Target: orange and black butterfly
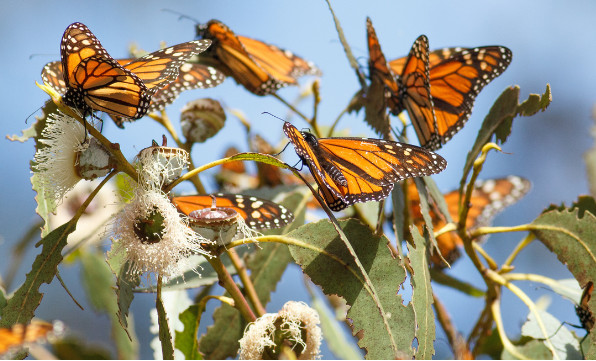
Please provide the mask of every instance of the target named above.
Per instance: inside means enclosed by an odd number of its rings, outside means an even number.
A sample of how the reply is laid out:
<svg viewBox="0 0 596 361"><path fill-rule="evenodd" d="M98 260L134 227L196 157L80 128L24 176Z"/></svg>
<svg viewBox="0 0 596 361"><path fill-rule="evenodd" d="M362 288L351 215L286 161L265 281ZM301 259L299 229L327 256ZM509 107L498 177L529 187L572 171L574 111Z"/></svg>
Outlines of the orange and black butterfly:
<svg viewBox="0 0 596 361"><path fill-rule="evenodd" d="M446 168L447 162L440 155L425 149L413 145L378 139L347 137L325 138L317 139L313 134L299 130L286 121L283 128L286 135L294 146L297 154L310 171L319 187L319 192L331 210L339 211L354 203L361 202L376 201L386 198L393 188L395 183L406 178L420 177L438 173Z"/></svg>
<svg viewBox="0 0 596 361"><path fill-rule="evenodd" d="M147 113L162 111L168 105L174 102L183 91L194 89L205 89L214 87L222 83L225 79L225 75L220 71L213 67L197 64L186 63L179 68L180 72L176 80L163 88L157 90L152 97ZM41 76L43 81L54 88L58 93L65 94L67 90L62 71L62 65L60 61L55 61L46 64L42 70ZM134 58L116 59L116 61L121 65L125 67L134 61ZM123 122L129 119L113 116L111 116L119 127L123 127Z"/></svg>
<svg viewBox="0 0 596 361"><path fill-rule="evenodd" d="M440 142L439 135L433 132L434 126L429 130L423 129L418 125L429 122L435 125L435 113L431 88L429 69L429 49L428 40L425 35L419 36L414 43L408 56L404 59L404 63L401 69L391 69L388 64L382 51L375 31L369 18L367 18L367 36L369 52L369 77L371 81L369 92L373 92L377 88L384 88L384 104L393 114L397 115L406 109L419 137L421 145L432 150L439 148ZM389 131L382 130L382 134Z"/></svg>
<svg viewBox="0 0 596 361"><path fill-rule="evenodd" d="M153 95L160 89L175 81L179 74L179 68L193 56L206 50L212 42L208 40L191 41L160 50L137 59L123 66L110 56L90 30L83 23L73 23L65 30L61 43L61 61L65 92L62 99L66 105L76 108L85 115L95 111L102 111L114 116L130 119L138 119L145 115L149 109Z"/></svg>
<svg viewBox="0 0 596 361"><path fill-rule="evenodd" d="M320 75L320 71L314 64L299 57L286 50L277 47L248 37L237 35L225 25L217 20L210 20L207 24L197 25L197 37L212 40L213 44L199 61L214 66L235 79L237 83L242 85L251 92L257 95L266 95L274 93L281 87L297 84L297 78L304 75Z"/></svg>
<svg viewBox="0 0 596 361"><path fill-rule="evenodd" d="M173 197L172 201L179 211L188 216L192 211L213 207L213 199L215 196L215 208L230 208L236 211L245 221L250 228L257 229L265 229L282 227L290 223L294 218L293 214L284 207L268 200L252 196L246 196L238 194L220 194L213 195L194 195Z"/></svg>
<svg viewBox="0 0 596 361"><path fill-rule="evenodd" d="M48 336L55 332L55 325L50 323L38 321L35 321L29 324L16 324L9 328L0 328L0 356L8 351L12 349L17 349L21 347L27 346L27 344L46 340ZM59 323L58 323L60 329L63 325Z"/></svg>
<svg viewBox="0 0 596 361"><path fill-rule="evenodd" d="M503 178L480 181L476 183L472 193L466 226L467 231L478 227L489 225L496 214L508 206L513 204L523 197L529 190L531 185L529 181L516 175ZM459 248L463 246L463 242L455 231L443 234L436 238L439 250L447 262L451 263L458 259L460 255ZM415 185L412 181L408 186L408 197L412 219L421 232L424 222L420 209L420 199ZM449 213L456 223L459 218L459 192L455 190L444 195ZM439 230L445 226L446 222L431 208L430 213L435 231ZM446 266L437 254L431 256L431 263L438 267Z"/></svg>
<svg viewBox="0 0 596 361"><path fill-rule="evenodd" d="M582 294L579 305L576 306L576 313L579 318L583 328L590 332L594 325L595 321L594 315L589 306L594 287L594 283L590 280L586 285Z"/></svg>
<svg viewBox="0 0 596 361"><path fill-rule="evenodd" d="M512 59L512 52L504 46L485 46L474 48L448 48L432 51L429 55L430 79L430 92L434 106L435 118L414 116L412 122L421 144L431 149L436 149L447 142L456 133L461 129L470 116L476 96L487 84L506 70ZM402 58L389 61L389 66L395 74L400 74L406 70L408 58ZM397 114L400 110L396 107L393 114Z"/></svg>

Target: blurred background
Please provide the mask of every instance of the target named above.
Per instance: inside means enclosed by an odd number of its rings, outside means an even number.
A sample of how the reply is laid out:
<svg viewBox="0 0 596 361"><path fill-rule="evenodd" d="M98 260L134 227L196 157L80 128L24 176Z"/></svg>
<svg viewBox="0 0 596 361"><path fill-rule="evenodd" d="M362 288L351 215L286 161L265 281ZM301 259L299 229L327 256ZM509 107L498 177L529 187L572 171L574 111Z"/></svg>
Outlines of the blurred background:
<svg viewBox="0 0 596 361"><path fill-rule="evenodd" d="M515 120L511 137L502 149L509 154L491 153L481 175L485 179L515 174L530 179L534 187L528 195L496 218L494 225L515 225L530 222L549 204L571 203L580 194L589 193L582 155L595 143L589 134L594 124L591 115L596 93L596 74L593 70L596 48L589 45L596 31L596 3L590 0L569 2L545 1L438 1L416 2L372 1L336 1L332 4L354 53L363 67L367 64L365 18L371 17L384 52L389 60L406 55L418 35L427 34L431 49L452 46L505 45L513 51L513 60L508 69L479 94L469 123L439 153L449 161L448 169L434 178L443 192L457 188L466 155L487 112L495 99L509 85L520 85L522 101L531 93L544 93L547 82L552 86L553 102L547 110L534 116ZM114 58L125 57L132 42L149 51L158 50L161 40L169 45L192 40L195 35L195 23L163 10L163 1L110 2L54 1L4 1L0 14L2 83L0 97L3 106L0 135L18 134L35 120L26 118L47 100L48 96L35 86L44 63L59 59L59 45L64 29L72 22L81 21L90 28ZM321 87L322 101L318 114L320 124L330 124L360 87L341 46L327 4L321 0L285 1L220 1L179 1L170 3L169 9L192 17L203 23L213 18L221 20L237 33L278 45L314 62L322 70ZM3 138L0 144L1 185L0 200L0 274L5 276L12 247L39 217L35 213L35 193L31 190L29 162L35 153L33 142L11 142ZM253 96L230 78L217 88L185 92L167 111L171 119L177 119L181 108L190 100L207 96L216 99L227 107L242 110L256 131L275 145L282 141L280 121L261 113L266 111L287 119L288 109L275 98ZM60 319L90 342L109 347L109 319L90 310L80 311L55 280L41 289L46 294L35 316L47 320ZM111 141L120 143L124 154L131 159L154 139L160 139L164 130L149 118L144 118L119 129L109 120L104 123L103 132ZM241 123L228 112L227 127L210 141L195 146L193 156L196 164L203 164L221 157L227 147L233 145L243 151L248 151ZM535 242L521 253L516 263L518 272L537 273L557 279L570 278L570 274L542 244ZM459 330L467 335L484 302L436 285L437 295L445 304ZM293 264L288 269L266 309L274 313L288 300L309 300L299 267ZM152 358L148 314L155 301L154 295L138 295L132 305L136 329L141 341L140 358ZM543 295L553 297L549 311L562 321L578 324L572 304L534 283L518 283L534 300ZM506 330L515 339L528 311L518 299L505 292L503 304ZM490 236L484 248L501 263L525 234L506 234ZM86 303L77 267L61 265L61 275L78 300ZM483 282L470 263L460 259L448 273L483 288ZM349 128L352 135L373 136L373 132L364 124L361 114L343 117L338 128ZM13 291L23 280L38 249L30 249L9 292ZM435 346L438 358L452 358L445 335L438 330ZM278 94L288 101L294 100L301 90L297 88L284 88ZM283 158L292 165L298 160L293 150L287 149ZM215 185L211 177L205 176L203 181L211 191ZM307 115L313 113L309 100L301 108ZM299 128L307 127L306 123L293 116L293 123ZM335 358L327 349L323 349L323 358ZM313 78L303 78L300 83L305 87ZM209 304L206 315L213 312L214 302ZM212 320L206 316L202 329Z"/></svg>

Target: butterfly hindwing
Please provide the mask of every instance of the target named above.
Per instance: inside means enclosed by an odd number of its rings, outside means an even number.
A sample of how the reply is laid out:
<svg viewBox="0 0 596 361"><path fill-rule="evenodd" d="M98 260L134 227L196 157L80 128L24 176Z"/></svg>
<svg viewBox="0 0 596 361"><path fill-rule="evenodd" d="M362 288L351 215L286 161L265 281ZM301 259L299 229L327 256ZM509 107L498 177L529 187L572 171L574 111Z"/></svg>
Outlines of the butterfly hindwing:
<svg viewBox="0 0 596 361"><path fill-rule="evenodd" d="M224 207L234 209L245 221L250 228L257 229L279 228L289 224L293 219L292 213L282 206L273 202L258 197L235 194L220 194L215 194L215 207ZM193 211L212 207L213 199L212 195L193 195L189 196L184 196L174 197L172 201L179 211L187 215Z"/></svg>

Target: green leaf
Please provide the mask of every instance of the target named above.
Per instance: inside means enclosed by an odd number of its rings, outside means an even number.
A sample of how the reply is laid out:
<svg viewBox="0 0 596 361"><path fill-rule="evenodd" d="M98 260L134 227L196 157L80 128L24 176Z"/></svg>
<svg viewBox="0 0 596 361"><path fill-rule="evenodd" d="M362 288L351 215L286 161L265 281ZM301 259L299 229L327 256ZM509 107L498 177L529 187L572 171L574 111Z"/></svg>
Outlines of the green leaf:
<svg viewBox="0 0 596 361"><path fill-rule="evenodd" d="M311 292L312 298L311 307L318 312L324 340L331 351L337 359L352 360L361 359L362 357L360 350L353 345L353 340L348 340L342 331L341 326L337 319L331 314L323 301L318 296Z"/></svg>
<svg viewBox="0 0 596 361"><path fill-rule="evenodd" d="M510 133L513 120L518 115L525 116L529 116L534 114L541 110L544 111L550 103L552 99L550 87L547 83L545 93L541 96L534 94L530 94L527 100L518 105L520 88L517 86L507 88L499 97L495 102L485 118L476 138L475 142L467 156L465 164L462 178L460 182L460 189L462 189L467 179L469 173L475 160L481 152L482 147L492 139L494 134L497 141L503 144L507 139Z"/></svg>
<svg viewBox="0 0 596 361"><path fill-rule="evenodd" d="M133 328L125 329L121 326L118 313L117 298L113 290L114 286L114 276L102 253L93 253L80 249L79 254L82 268L81 268L83 283L87 296L93 308L98 312L103 312L110 317L112 337L115 342L119 359L133 359L138 358L139 345Z"/></svg>
<svg viewBox="0 0 596 361"><path fill-rule="evenodd" d="M183 331L175 331L175 347L184 353L186 360L193 360L202 359L198 349L197 333L199 325L197 321L198 319L199 305L191 305L183 312L179 316L180 321L183 323L184 327Z"/></svg>
<svg viewBox="0 0 596 361"><path fill-rule="evenodd" d="M382 202L367 202L365 203L358 203L354 204L354 208L358 208L357 209L362 218L362 221L366 223L371 229L376 229L378 221L379 215L379 207Z"/></svg>
<svg viewBox="0 0 596 361"><path fill-rule="evenodd" d="M6 306L7 302L6 294L5 290L1 285L0 288L0 314L2 313L2 309Z"/></svg>
<svg viewBox="0 0 596 361"><path fill-rule="evenodd" d="M116 293L118 309L117 314L119 323L132 340L128 330L128 312L134 296L133 289L139 285L140 279L138 275L133 275L130 269L132 265L128 261L120 267L116 281Z"/></svg>
<svg viewBox="0 0 596 361"><path fill-rule="evenodd" d="M427 236L426 240L420 235L416 226L410 225L410 231L413 237L414 247L408 243L408 256L413 272L411 276L411 281L413 290L412 301L416 317L416 322L417 326L416 337L418 341L418 348L415 357L417 359L431 359L435 352L433 346L435 338L435 327L434 312L432 308L433 300L433 293L430 281L430 276L426 244L431 244Z"/></svg>
<svg viewBox="0 0 596 361"><path fill-rule="evenodd" d="M372 359L382 359L411 357L413 353L411 346L415 330L415 317L412 305L403 306L401 297L397 293L406 276L403 266L393 258L386 246L388 238L375 236L369 228L355 220L341 221L340 226L352 243L357 256L368 274L377 293L380 304L376 303L371 289L367 287L363 277L348 250L331 223L327 219L314 223L309 223L286 235L286 238L292 239L294 245L290 246L292 256L314 283L320 285L324 293L331 295L335 294L345 299L350 308L347 317L353 321L353 334L362 335L358 345L367 351L366 357Z"/></svg>
<svg viewBox="0 0 596 361"><path fill-rule="evenodd" d="M53 231L41 240L36 246L42 245L41 253L36 257L32 265L32 269L26 276L25 282L13 295L2 310L0 322L0 327L8 327L18 323L29 323L33 317L35 311L39 305L43 296L39 289L43 283L51 283L57 271L57 268L63 258L61 252L66 245L68 235L74 231L76 227L75 223L71 221L64 224Z"/></svg>
<svg viewBox="0 0 596 361"><path fill-rule="evenodd" d="M560 261L565 264L581 285L586 285L588 281L596 279L596 217L584 207L590 206L591 202L581 201L567 209L554 209L543 213L531 223L533 233L548 249L555 253Z"/></svg>
<svg viewBox="0 0 596 361"><path fill-rule="evenodd" d="M161 341L163 360L174 360L174 349L171 335L168 324L168 320L167 316L161 297L157 297L156 302L156 307L158 316L159 330L159 340Z"/></svg>
<svg viewBox="0 0 596 361"><path fill-rule="evenodd" d="M56 341L52 342L53 353L58 360L109 360L113 359L109 351L95 345L86 345L83 340L76 339L72 337L67 337L69 338L59 339Z"/></svg>
<svg viewBox="0 0 596 361"><path fill-rule="evenodd" d="M223 304L214 313L213 317L215 321L206 334L200 338L200 351L207 359L223 359L227 357L235 357L239 346L238 341L243 335L246 324L239 312L233 307ZM253 253L247 261L247 265L250 271L250 279L252 280L261 303L266 306L270 298L270 294L274 291L285 270L291 259L287 246L279 243L260 244L261 249Z"/></svg>
<svg viewBox="0 0 596 361"><path fill-rule="evenodd" d="M239 312L234 308L226 304L223 304L215 310L213 314L214 324L208 328L207 332L200 338L199 345L199 350L205 359L224 359L228 357L235 357L239 346L237 341L242 338L244 329L246 324Z"/></svg>
<svg viewBox="0 0 596 361"><path fill-rule="evenodd" d="M525 356L529 359L542 360L552 360L552 354L550 351L541 341L532 340L521 346L517 346L516 349L518 352ZM500 358L503 360L516 360L517 358L512 354L508 352L506 348L504 348Z"/></svg>
<svg viewBox="0 0 596 361"><path fill-rule="evenodd" d="M264 163L279 167L283 169L289 169L290 166L273 156L266 154L250 152L246 152L244 153L239 153L229 158L231 162L232 161L250 160Z"/></svg>
<svg viewBox="0 0 596 361"><path fill-rule="evenodd" d="M557 358L562 360L577 359L582 359L579 349L579 343L576 337L567 328L563 326L563 323L547 312L542 310L538 312L545 328L546 334L549 338L557 354ZM534 313L530 312L527 317L526 323L522 326L521 331L522 336L526 336L538 340L542 340L546 337L540 328ZM542 341L545 345L547 341Z"/></svg>

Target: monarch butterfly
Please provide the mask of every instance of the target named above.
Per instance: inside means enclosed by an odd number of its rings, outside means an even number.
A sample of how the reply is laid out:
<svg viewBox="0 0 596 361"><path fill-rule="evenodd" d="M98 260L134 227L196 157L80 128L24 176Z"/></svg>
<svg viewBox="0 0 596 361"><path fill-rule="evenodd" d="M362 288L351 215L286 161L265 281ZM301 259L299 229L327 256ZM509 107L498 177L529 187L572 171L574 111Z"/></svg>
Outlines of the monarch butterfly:
<svg viewBox="0 0 596 361"><path fill-rule="evenodd" d="M294 218L293 214L284 207L275 203L261 198L250 196L245 196L238 194L215 194L215 207L233 208L245 221L252 229L263 229L283 227L291 222ZM213 197L210 195L191 195L171 198L173 203L181 213L188 215L193 211L206 208L212 207Z"/></svg>
<svg viewBox="0 0 596 361"><path fill-rule="evenodd" d="M447 142L456 133L461 129L470 116L476 96L487 84L506 70L512 59L512 52L504 46L485 46L474 48L448 48L432 51L429 55L430 79L430 87L436 120L426 117L414 117L412 121L420 141L423 146L428 144L429 149L436 149ZM400 74L405 68L407 58L399 58L389 62L389 66L396 74Z"/></svg>
<svg viewBox="0 0 596 361"><path fill-rule="evenodd" d="M289 123L285 122L283 129L303 163L307 165L316 182L319 186L319 192L331 210L339 211L356 202L377 201L386 198L393 188L395 183L406 178L425 176L438 173L446 168L447 162L438 154L413 145L378 139L345 137L325 138L318 139L311 133L299 130Z"/></svg>
<svg viewBox="0 0 596 361"><path fill-rule="evenodd" d="M593 282L589 281L586 285L583 292L581 297L580 302L576 307L576 313L579 318L583 328L590 332L593 327L595 322L595 318L593 313L590 309L589 303L593 292L594 286Z"/></svg>
<svg viewBox="0 0 596 361"><path fill-rule="evenodd" d="M314 64L299 57L286 50L277 47L245 36L235 35L233 31L221 22L214 19L205 24L197 25L197 36L202 39L208 39L213 41L213 46L198 60L216 67L235 79L237 83L242 85L251 92L257 95L267 95L276 92L279 88L297 84L297 78L304 75L320 75L320 71Z"/></svg>
<svg viewBox="0 0 596 361"><path fill-rule="evenodd" d="M513 204L523 197L529 190L531 185L529 181L523 178L514 175L504 178L494 179L476 182L470 201L470 207L466 221L466 228L469 230L490 224L495 215L508 206ZM451 263L458 259L460 255L459 249L464 244L455 231L443 234L436 238L439 249L446 261ZM414 224L422 231L424 222L419 205L420 201L417 189L414 183L409 183L408 188L408 196L411 214ZM456 221L459 217L459 192L456 190L448 193L444 196L450 216ZM433 225L433 229L438 230L446 225L445 221L435 212L431 209L430 214ZM444 267L444 263L438 255L434 254L431 258L431 263L435 266L440 268Z"/></svg>
<svg viewBox="0 0 596 361"><path fill-rule="evenodd" d="M367 18L367 36L369 52L369 75L371 82L369 94L380 88L384 88L384 101L383 108L388 107L392 113L396 115L406 109L416 130L422 146L433 150L438 148L439 138L437 134L427 132L421 135L419 131L419 124L427 122L435 123L435 113L431 89L429 69L429 49L428 40L425 35L420 35L413 44L409 54L405 59L403 67L397 71L390 69L384 55L381 50L380 45L370 18ZM380 132L388 134L388 127L384 127Z"/></svg>
<svg viewBox="0 0 596 361"><path fill-rule="evenodd" d="M16 324L9 328L0 328L0 356L11 349L26 346L26 344L44 340L52 333L56 330L54 324L38 321L36 321L29 324ZM61 327L61 323L56 323L56 325Z"/></svg>
<svg viewBox="0 0 596 361"><path fill-rule="evenodd" d="M168 105L172 103L184 91L199 88L204 89L214 87L222 83L225 78L222 72L212 67L199 64L184 63L180 68L180 72L176 80L163 88L156 91L152 98L147 113L154 112L163 110ZM43 81L51 86L59 93L64 94L67 90L62 71L62 65L60 61L54 61L46 64L42 70L41 76ZM125 59L116 59L118 63L126 68L126 65L133 62L135 58L127 58ZM123 128L123 122L127 120L126 118L112 116L112 118L119 127Z"/></svg>
<svg viewBox="0 0 596 361"><path fill-rule="evenodd" d="M65 30L61 43L61 60L65 91L63 101L66 105L79 109L85 115L95 111L103 111L111 115L131 119L138 119L145 115L149 109L152 96L159 90L177 79L180 67L191 57L204 51L212 42L208 40L192 41L157 51L135 60L123 66L110 56L90 30L83 23L73 23Z"/></svg>

